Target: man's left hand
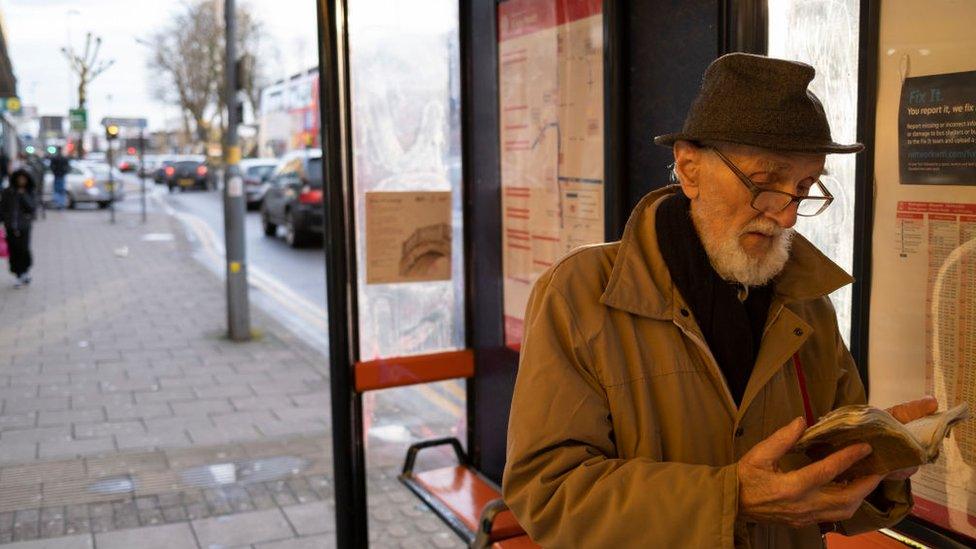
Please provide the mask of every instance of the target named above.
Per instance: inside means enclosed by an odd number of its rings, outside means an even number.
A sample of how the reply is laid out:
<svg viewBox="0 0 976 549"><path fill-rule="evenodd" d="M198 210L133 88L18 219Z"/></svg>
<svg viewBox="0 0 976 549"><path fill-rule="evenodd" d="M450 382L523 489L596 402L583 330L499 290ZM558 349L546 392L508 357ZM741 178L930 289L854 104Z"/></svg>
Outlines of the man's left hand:
<svg viewBox="0 0 976 549"><path fill-rule="evenodd" d="M938 401L932 396L927 396L922 398L897 405L886 410L902 424L908 423L912 421L932 414L936 412L938 408ZM918 471L918 467L912 467L891 472L886 476L884 480L906 480Z"/></svg>

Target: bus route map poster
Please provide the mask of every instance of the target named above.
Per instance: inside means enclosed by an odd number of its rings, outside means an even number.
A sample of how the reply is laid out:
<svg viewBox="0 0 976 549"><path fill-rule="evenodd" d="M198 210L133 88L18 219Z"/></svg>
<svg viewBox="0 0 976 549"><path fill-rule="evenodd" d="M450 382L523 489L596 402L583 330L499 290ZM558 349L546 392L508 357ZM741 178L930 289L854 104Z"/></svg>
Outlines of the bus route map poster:
<svg viewBox="0 0 976 549"><path fill-rule="evenodd" d="M505 345L517 350L521 344L525 309L532 286L541 274L567 252L579 246L604 241L604 81L602 0L508 0L498 5L499 108L502 203Z"/></svg>
<svg viewBox="0 0 976 549"><path fill-rule="evenodd" d="M947 0L909 0L882 3L879 25L878 78L874 161L875 191L869 336L870 403L883 408L928 394L936 396L941 410L966 402L976 411L976 173L971 168L969 122L975 119L966 104L973 104L971 76L976 69L976 43L970 23L976 18L976 3ZM976 418L958 425L944 441L938 461L922 467L912 478L915 516L976 540Z"/></svg>

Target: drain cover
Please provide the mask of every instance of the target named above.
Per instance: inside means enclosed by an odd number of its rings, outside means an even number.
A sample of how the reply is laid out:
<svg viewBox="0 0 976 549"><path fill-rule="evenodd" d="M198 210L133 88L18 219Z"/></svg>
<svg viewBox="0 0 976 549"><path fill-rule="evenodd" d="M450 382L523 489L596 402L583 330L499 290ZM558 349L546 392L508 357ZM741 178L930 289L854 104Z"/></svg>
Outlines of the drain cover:
<svg viewBox="0 0 976 549"><path fill-rule="evenodd" d="M107 478L96 481L88 486L88 492L98 494L119 494L135 492L135 484L131 478L127 476L125 477Z"/></svg>
<svg viewBox="0 0 976 549"><path fill-rule="evenodd" d="M184 484L197 487L213 487L236 483L243 484L250 484L279 479L291 475L297 474L308 465L308 460L292 456L277 456L268 458L211 464L205 465L184 470L180 475Z"/></svg>

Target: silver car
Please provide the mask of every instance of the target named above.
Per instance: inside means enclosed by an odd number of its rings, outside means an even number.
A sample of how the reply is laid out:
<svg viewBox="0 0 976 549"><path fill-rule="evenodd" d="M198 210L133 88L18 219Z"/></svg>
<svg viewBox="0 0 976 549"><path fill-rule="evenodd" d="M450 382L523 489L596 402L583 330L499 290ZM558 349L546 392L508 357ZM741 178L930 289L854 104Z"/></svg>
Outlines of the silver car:
<svg viewBox="0 0 976 549"><path fill-rule="evenodd" d="M101 163L72 161L70 172L66 175L65 184L67 207L73 208L80 203L96 203L101 209L109 206L113 199L109 178L108 166ZM115 193L114 197L116 201L124 199L124 190L120 172L113 170ZM53 176L49 171L44 178L44 195L46 201L53 195Z"/></svg>

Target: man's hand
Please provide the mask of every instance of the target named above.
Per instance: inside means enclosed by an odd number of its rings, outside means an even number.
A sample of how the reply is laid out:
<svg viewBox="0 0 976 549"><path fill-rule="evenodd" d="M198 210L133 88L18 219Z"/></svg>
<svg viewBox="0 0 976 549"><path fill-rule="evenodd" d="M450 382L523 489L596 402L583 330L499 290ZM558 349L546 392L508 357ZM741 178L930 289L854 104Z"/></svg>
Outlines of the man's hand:
<svg viewBox="0 0 976 549"><path fill-rule="evenodd" d="M936 412L938 408L938 401L932 396L927 396L921 399L911 401L897 405L886 410L900 422L904 424ZM918 467L913 467L895 471L888 474L884 480L903 480L907 479L918 471Z"/></svg>
<svg viewBox="0 0 976 549"><path fill-rule="evenodd" d="M803 468L792 472L781 472L777 464L780 458L790 451L803 433L806 425L803 418L798 418L758 444L743 456L737 465L739 484L739 517L748 521L783 523L795 528L825 522L836 522L850 518L861 504L865 497L877 487L883 478L880 474L857 478L848 484L832 484L832 480L871 452L870 445L863 443L849 446Z"/></svg>

